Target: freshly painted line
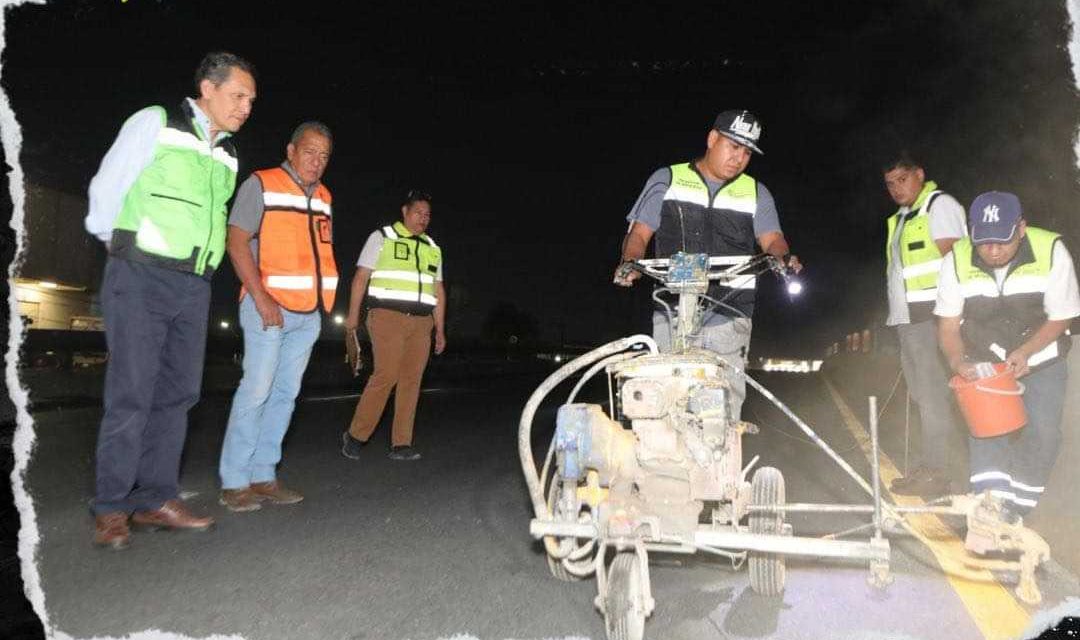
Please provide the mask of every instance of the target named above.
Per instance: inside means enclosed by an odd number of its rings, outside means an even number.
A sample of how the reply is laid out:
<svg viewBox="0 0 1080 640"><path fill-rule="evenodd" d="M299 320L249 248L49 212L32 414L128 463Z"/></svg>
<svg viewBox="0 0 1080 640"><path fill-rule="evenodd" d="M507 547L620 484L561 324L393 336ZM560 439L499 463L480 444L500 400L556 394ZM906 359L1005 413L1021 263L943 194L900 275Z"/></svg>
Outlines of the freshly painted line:
<svg viewBox="0 0 1080 640"><path fill-rule="evenodd" d="M1009 589L995 580L990 572L985 572L986 582L976 582L946 574L947 579L986 640L1010 640L1021 637L1029 623L1030 615L1015 598ZM908 522L925 537L933 541L928 548L943 565L949 558L957 558L966 554L962 541L955 536L950 528L936 516L931 514L908 515ZM847 429L863 451L868 462L873 454L868 431L858 419L836 388L827 377L821 378L827 387ZM919 506L925 504L919 497L897 496L888 490L890 483L902 475L888 456L880 451L880 477L883 489L893 503L906 506Z"/></svg>

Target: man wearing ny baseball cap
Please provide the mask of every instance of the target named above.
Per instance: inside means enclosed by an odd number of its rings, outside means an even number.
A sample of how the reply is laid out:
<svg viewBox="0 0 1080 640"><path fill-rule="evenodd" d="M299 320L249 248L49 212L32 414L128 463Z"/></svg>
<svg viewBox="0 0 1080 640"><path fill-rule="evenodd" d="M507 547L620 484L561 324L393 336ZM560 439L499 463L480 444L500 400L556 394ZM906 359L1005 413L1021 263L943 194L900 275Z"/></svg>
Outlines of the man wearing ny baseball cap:
<svg viewBox="0 0 1080 640"><path fill-rule="evenodd" d="M941 266L935 313L939 318L939 341L952 371L967 379L977 379L977 362L1003 362L1026 386L1023 400L1028 422L1018 433L970 440L971 491L978 493L988 490L1006 500L1006 519L1013 524L1035 507L1057 456L1061 440L1061 421L1067 375L1065 355L1072 341L1066 332L1073 318L1080 316L1080 294L1072 259L1059 234L1027 225L1019 199L1012 193L992 191L978 195L969 208L970 237L957 241Z"/></svg>
<svg viewBox="0 0 1080 640"><path fill-rule="evenodd" d="M640 274L625 268L626 263L643 258L650 241L655 240L655 257L666 258L678 252L703 253L716 257L749 258L761 251L781 258L796 271L802 269L798 259L790 254L790 248L781 229L775 202L767 187L745 173L752 153L763 154L760 145L763 128L757 117L745 110L727 110L718 115L707 135L705 153L694 160L660 168L652 174L627 217L630 225L623 242L620 262L615 273L615 284L630 287ZM694 346L713 350L738 371L744 370L749 346L757 277L749 275L744 279L723 285L716 283L710 285L708 295L715 300L723 300L724 306L714 306L705 316ZM667 314L657 310L653 316L653 335L662 351L671 351L670 328ZM745 379L735 375L730 396L732 416L738 419L745 394Z"/></svg>

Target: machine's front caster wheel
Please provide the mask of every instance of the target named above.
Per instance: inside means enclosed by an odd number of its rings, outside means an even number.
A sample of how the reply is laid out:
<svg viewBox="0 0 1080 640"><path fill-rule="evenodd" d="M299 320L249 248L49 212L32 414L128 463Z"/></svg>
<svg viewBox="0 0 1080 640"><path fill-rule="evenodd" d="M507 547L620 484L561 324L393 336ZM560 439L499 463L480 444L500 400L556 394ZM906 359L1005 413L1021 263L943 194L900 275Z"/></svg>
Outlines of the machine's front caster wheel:
<svg viewBox="0 0 1080 640"><path fill-rule="evenodd" d="M605 624L608 640L642 640L646 615L646 589L639 559L635 552L619 552L610 566L607 581L607 593L604 605Z"/></svg>
<svg viewBox="0 0 1080 640"><path fill-rule="evenodd" d="M750 585L754 592L766 596L777 596L783 592L786 578L786 571L784 555L750 551L748 565ZM752 505L776 506L785 504L785 486L782 474L778 469L771 467L761 467L754 473L751 485ZM750 533L780 535L783 530L784 512L769 513L755 512L749 516Z"/></svg>

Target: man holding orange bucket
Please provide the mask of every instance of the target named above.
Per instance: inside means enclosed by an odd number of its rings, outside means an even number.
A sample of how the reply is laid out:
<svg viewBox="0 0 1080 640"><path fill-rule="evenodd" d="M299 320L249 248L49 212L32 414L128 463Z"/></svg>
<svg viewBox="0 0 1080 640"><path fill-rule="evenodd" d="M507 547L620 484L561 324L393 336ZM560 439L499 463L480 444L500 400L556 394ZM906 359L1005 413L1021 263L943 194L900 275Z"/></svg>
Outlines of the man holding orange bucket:
<svg viewBox="0 0 1080 640"><path fill-rule="evenodd" d="M1072 319L1080 315L1080 294L1072 259L1058 234L1026 225L1019 199L1014 194L994 191L978 195L969 209L970 237L957 241L941 266L935 312L939 319L939 341L952 370L964 380L980 379L979 363L998 363L1022 383L1026 425L1010 434L987 436L973 423L970 444L971 491L978 493L988 490L1006 501L1006 519L1014 523L1036 506L1055 461L1061 440L1060 426L1067 376L1065 355L1072 341L1067 331Z"/></svg>

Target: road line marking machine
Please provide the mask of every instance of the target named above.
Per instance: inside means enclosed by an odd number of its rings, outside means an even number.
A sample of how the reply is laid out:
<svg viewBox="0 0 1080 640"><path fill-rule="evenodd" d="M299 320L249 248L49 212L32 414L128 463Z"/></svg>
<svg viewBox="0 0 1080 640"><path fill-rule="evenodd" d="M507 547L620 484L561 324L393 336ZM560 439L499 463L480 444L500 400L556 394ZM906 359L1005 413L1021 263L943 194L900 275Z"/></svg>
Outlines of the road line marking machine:
<svg viewBox="0 0 1080 640"><path fill-rule="evenodd" d="M968 557L943 563L946 572L975 580L987 580L987 570L1018 573L1017 596L1030 605L1042 600L1033 572L1050 557L1048 544L1032 530L1003 520L1001 499L988 494L949 496L923 506L898 506L883 501L880 493L876 401L871 397L870 425L872 453L870 481L863 478L801 419L756 380L732 368L715 353L690 346L708 307L724 303L707 296L709 282L731 283L769 271L785 278L790 276L780 260L763 254L731 264L731 259L679 253L668 259L640 260L624 264L662 283L652 297L669 312L673 353L660 353L652 337L638 334L605 344L561 366L533 392L522 413L519 426L519 453L535 516L530 523L530 535L542 540L550 573L562 581L582 580L595 573L598 590L595 605L603 615L609 640L641 640L646 619L656 607L649 578L649 553L691 554L701 552L728 558L737 569L746 563L751 589L762 596L780 596L784 590L786 556L866 560L871 584L883 589L892 582L888 533L907 533L927 544L933 543L905 519L906 514L925 513L963 517L967 525L966 550L979 555L997 551L1003 559ZM870 504L786 504L784 476L779 469L743 461L742 437L757 432L757 426L734 418L729 401L732 377L742 375L871 496ZM532 450L532 422L542 402L557 386L584 370L565 403L558 408L554 435L539 471ZM784 516L793 512L867 514L872 522L824 537L797 537ZM585 383L602 371L608 376L609 406L574 402ZM678 296L675 315L663 297ZM868 539L840 539L872 529ZM714 507L701 524L706 503Z"/></svg>

